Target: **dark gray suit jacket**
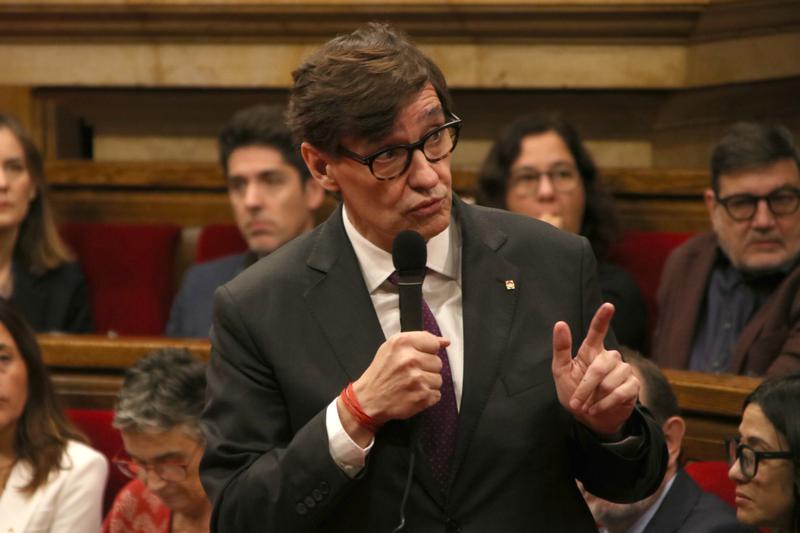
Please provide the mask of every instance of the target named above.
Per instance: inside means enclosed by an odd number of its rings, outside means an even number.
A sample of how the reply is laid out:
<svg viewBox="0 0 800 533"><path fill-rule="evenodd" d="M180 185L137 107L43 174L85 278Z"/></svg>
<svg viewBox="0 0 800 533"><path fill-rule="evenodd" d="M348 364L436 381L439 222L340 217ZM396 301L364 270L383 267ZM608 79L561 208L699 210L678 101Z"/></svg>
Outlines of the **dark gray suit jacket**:
<svg viewBox="0 0 800 533"><path fill-rule="evenodd" d="M204 415L208 430L207 448L201 466L202 483L213 502L212 531L389 533L397 525L412 445L416 451L416 466L406 511L408 532L459 531L466 533L537 531L595 531L593 520L574 482L577 476L590 491L611 500L635 501L656 490L666 466L666 448L656 424L637 409L629 424L641 437L642 445L626 455L601 443L558 404L551 372L553 323L562 318L569 324L578 346L599 303L594 258L587 241L527 217L468 205L455 198L453 211L462 232L462 282L464 349L463 391L451 483L445 492L438 489L420 445L405 421L391 421L380 430L363 472L353 481L331 459L325 422L325 408L351 380L356 380L368 366L384 337L338 208L325 224L287 244L217 291L208 380L208 401ZM506 280L514 280L515 289L509 289Z"/></svg>
<svg viewBox="0 0 800 533"><path fill-rule="evenodd" d="M173 337L208 337L212 319L213 303L213 296L216 289L234 278L245 266L248 254L243 253L230 255L214 260L193 265L184 276L180 289L173 302L166 328L166 335Z"/></svg>
<svg viewBox="0 0 800 533"><path fill-rule="evenodd" d="M645 529L645 533L757 533L757 529L746 526L737 521L734 509L713 494L704 492L684 470L680 469L676 475L676 478L658 510Z"/></svg>

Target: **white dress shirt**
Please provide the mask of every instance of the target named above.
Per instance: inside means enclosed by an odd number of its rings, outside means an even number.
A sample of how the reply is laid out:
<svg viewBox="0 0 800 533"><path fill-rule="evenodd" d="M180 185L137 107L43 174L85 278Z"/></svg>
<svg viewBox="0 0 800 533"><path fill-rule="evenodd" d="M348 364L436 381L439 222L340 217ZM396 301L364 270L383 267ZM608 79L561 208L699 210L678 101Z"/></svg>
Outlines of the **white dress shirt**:
<svg viewBox="0 0 800 533"><path fill-rule="evenodd" d="M461 280L461 239L459 229L452 220L447 228L427 242L427 272L422 289L423 297L436 319L443 337L450 341L447 352L452 374L456 403L460 407L463 385L464 356L463 351L463 314ZM388 278L395 270L391 254L379 248L359 233L349 220L346 210L343 206L342 215L346 233L354 249L358 262L384 335L387 339L400 331L399 293L397 287L388 282ZM326 425L331 456L345 473L354 478L362 468L374 441L365 448L358 446L350 437L343 428L334 399L326 410Z"/></svg>

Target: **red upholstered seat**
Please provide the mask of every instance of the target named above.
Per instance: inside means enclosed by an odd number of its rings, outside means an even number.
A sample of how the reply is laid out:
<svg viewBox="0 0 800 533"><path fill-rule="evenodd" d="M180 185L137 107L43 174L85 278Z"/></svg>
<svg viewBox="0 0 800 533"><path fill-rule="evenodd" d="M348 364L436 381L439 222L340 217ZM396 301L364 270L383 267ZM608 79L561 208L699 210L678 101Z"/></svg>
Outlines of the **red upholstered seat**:
<svg viewBox="0 0 800 533"><path fill-rule="evenodd" d="M143 225L70 223L61 226L61 233L80 261L86 279L97 333L113 331L119 334L136 335L162 335L169 312L173 290L173 264L180 233L179 227L175 225Z"/></svg>
<svg viewBox="0 0 800 533"><path fill-rule="evenodd" d="M725 461L699 461L686 464L684 469L704 491L712 493L719 497L730 506L735 508L735 483L729 479L728 474L729 467Z"/></svg>
<svg viewBox="0 0 800 533"><path fill-rule="evenodd" d="M657 315L657 307L656 296L664 264L671 251L695 234L690 232L664 232L628 231L612 246L609 255L609 261L622 267L632 275L641 291L647 307L648 319L648 332L652 333L656 323Z"/></svg>
<svg viewBox="0 0 800 533"><path fill-rule="evenodd" d="M215 224L203 227L198 238L195 262L203 262L218 258L227 255L243 252L247 250L247 245L237 226L230 224Z"/></svg>
<svg viewBox="0 0 800 533"><path fill-rule="evenodd" d="M112 427L113 411L109 410L81 409L67 409L66 413L69 418L88 438L91 446L105 455L109 462L109 476L105 493L103 511L104 515L108 512L118 491L130 480L119 471L111 462L115 455L123 449L121 437L118 431Z"/></svg>

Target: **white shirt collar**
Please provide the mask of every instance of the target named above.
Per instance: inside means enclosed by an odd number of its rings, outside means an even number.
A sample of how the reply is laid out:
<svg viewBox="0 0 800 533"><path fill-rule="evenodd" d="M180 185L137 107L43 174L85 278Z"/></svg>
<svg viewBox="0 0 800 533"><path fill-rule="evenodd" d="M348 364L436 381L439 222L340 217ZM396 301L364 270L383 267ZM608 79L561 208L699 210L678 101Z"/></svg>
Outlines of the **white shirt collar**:
<svg viewBox="0 0 800 533"><path fill-rule="evenodd" d="M353 247L369 292L372 293L395 271L391 254L383 250L364 237L353 225L349 219L344 203L342 209L342 214L345 231ZM451 231L454 226L454 222L451 218L451 223L441 232L427 241L427 260L426 265L428 269L455 280L460 280L460 240L459 230Z"/></svg>

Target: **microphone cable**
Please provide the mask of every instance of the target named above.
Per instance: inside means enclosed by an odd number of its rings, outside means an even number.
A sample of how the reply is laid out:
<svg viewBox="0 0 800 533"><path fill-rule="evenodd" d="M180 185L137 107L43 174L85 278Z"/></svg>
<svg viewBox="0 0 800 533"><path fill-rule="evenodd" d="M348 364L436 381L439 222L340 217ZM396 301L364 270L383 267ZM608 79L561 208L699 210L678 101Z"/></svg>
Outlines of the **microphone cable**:
<svg viewBox="0 0 800 533"><path fill-rule="evenodd" d="M408 472L400 507L400 521L398 525L391 533L398 533L404 529L406 520L405 515L405 510L411 487L415 462L415 452L413 442L410 443L409 462Z"/></svg>

